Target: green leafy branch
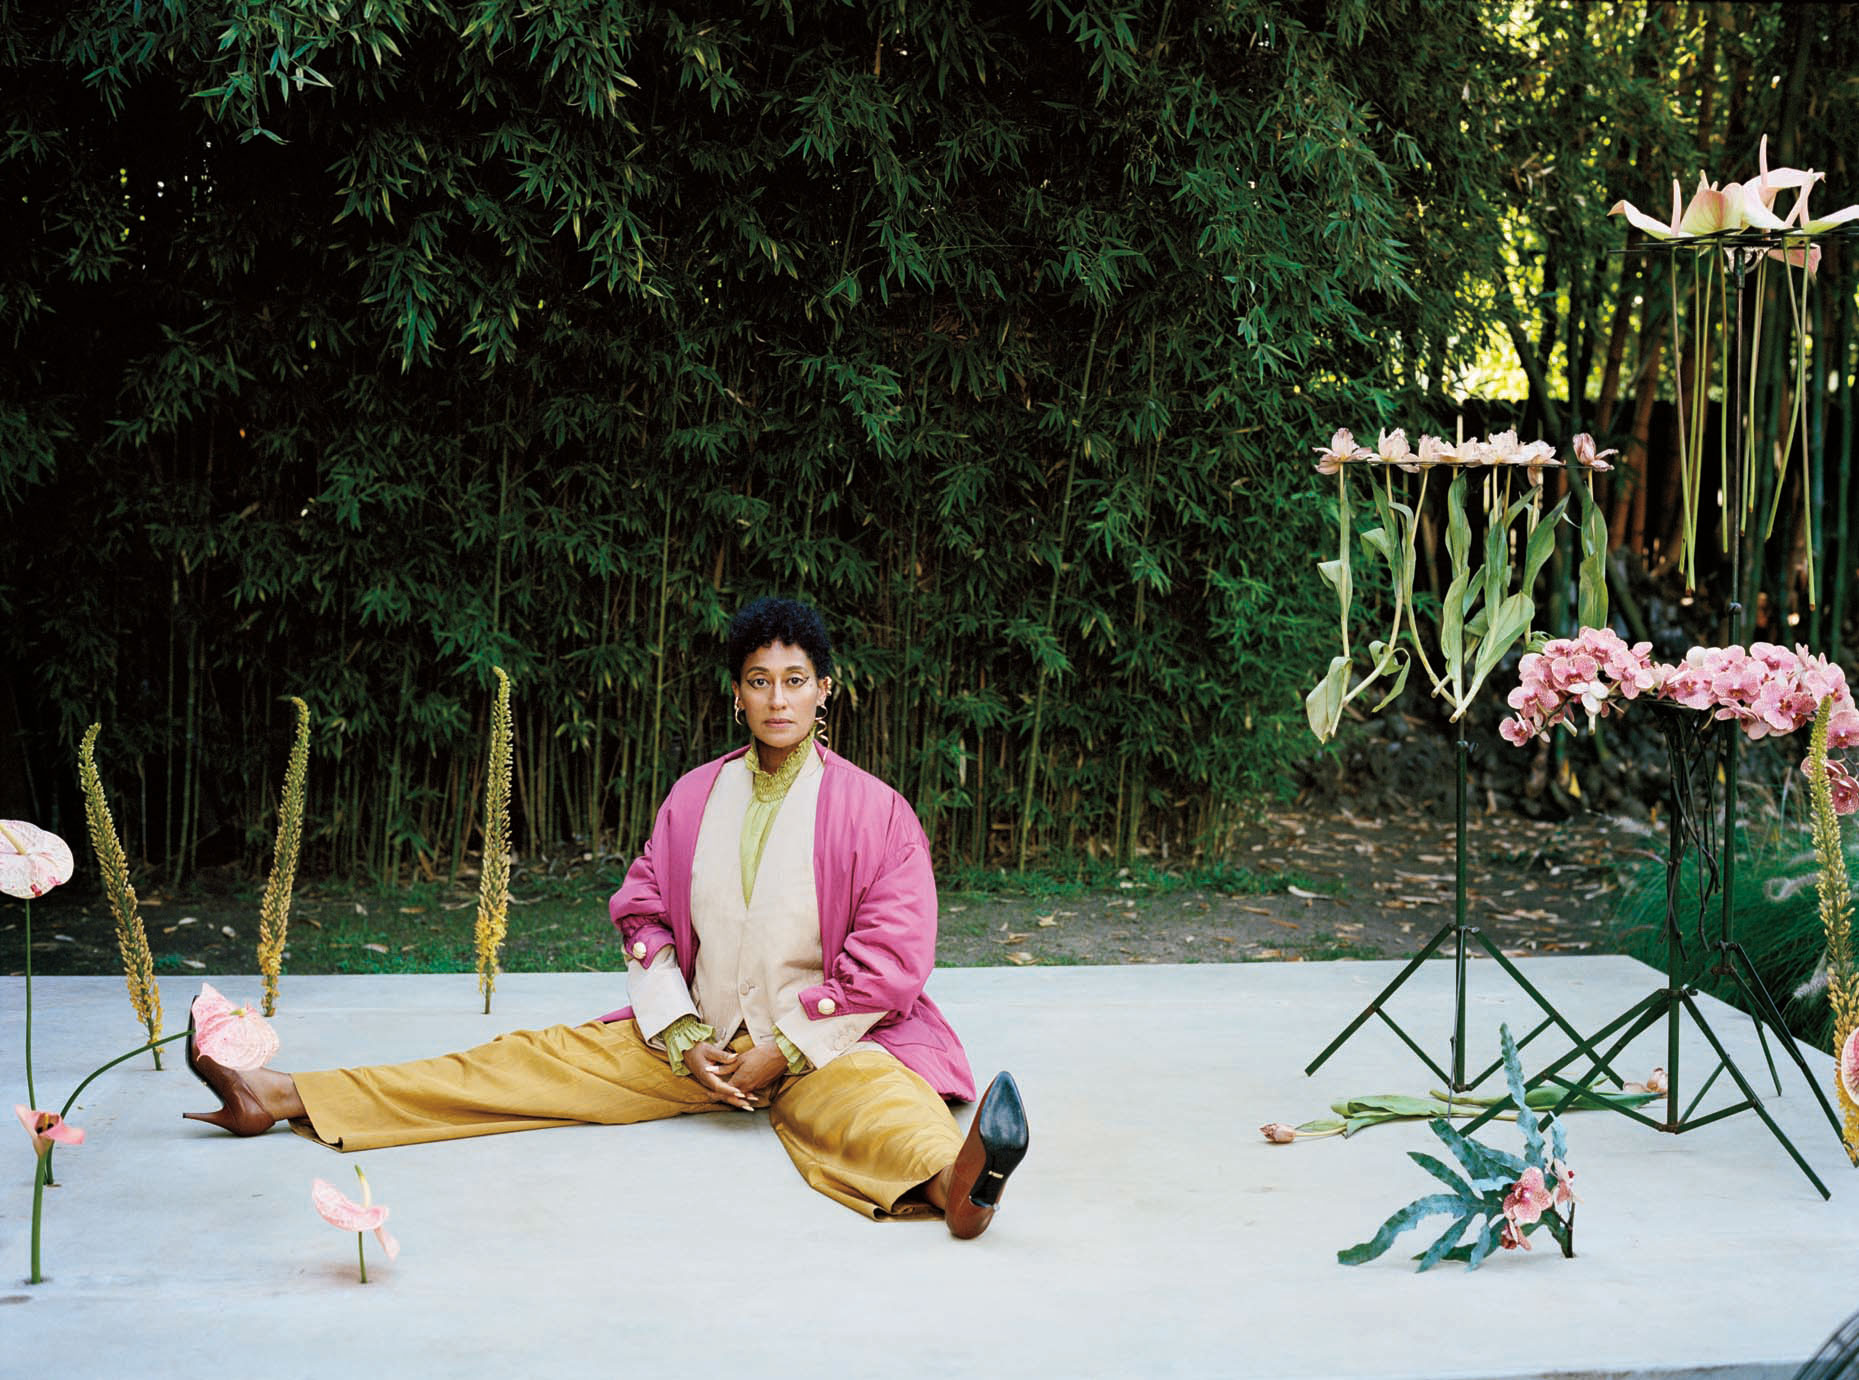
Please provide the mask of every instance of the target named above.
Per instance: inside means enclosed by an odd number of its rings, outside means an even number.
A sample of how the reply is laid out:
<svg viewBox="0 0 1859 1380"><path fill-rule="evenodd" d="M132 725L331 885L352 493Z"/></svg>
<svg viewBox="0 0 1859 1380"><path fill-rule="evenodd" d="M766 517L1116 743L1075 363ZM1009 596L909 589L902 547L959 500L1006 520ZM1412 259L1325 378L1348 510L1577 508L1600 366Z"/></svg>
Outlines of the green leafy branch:
<svg viewBox="0 0 1859 1380"><path fill-rule="evenodd" d="M1563 1123L1555 1116L1539 1119L1525 1095L1517 1047L1506 1024L1500 1031L1505 1072L1525 1145L1522 1158L1491 1148L1458 1132L1443 1116L1430 1121L1430 1128L1452 1153L1459 1171L1423 1151L1408 1152L1412 1160L1451 1191L1420 1196L1388 1218L1370 1240L1337 1252L1340 1264L1363 1264L1384 1254L1400 1235L1431 1216L1448 1215L1452 1221L1416 1258L1421 1272L1445 1260L1458 1260L1475 1269L1499 1246L1529 1249L1527 1237L1546 1227L1567 1257L1572 1258L1574 1204Z"/></svg>

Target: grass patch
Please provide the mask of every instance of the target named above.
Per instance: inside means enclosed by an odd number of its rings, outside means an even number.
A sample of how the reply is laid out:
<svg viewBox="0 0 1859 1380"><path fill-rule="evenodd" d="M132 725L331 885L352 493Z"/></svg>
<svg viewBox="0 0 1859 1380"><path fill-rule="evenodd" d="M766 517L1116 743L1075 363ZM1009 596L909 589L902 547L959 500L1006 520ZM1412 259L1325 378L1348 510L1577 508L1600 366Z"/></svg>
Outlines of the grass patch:
<svg viewBox="0 0 1859 1380"><path fill-rule="evenodd" d="M1297 945L1297 950L1306 961L1374 960L1382 958L1381 950L1357 941L1345 939L1324 931L1317 931Z"/></svg>
<svg viewBox="0 0 1859 1380"><path fill-rule="evenodd" d="M1144 861L1122 867L1111 862L1082 859L1067 868L1035 868L1020 872L963 865L939 873L939 888L949 892L1064 898L1086 893L1141 892L1158 896L1186 891L1209 891L1229 895L1258 895L1282 892L1292 885L1326 894L1337 894L1343 884L1335 879L1316 881L1296 872L1257 872L1238 864L1222 861L1175 869L1158 867Z"/></svg>
<svg viewBox="0 0 1859 1380"><path fill-rule="evenodd" d="M1823 1050L1832 1049L1831 1017L1824 990L1798 999L1794 994L1815 972L1825 952L1824 930L1819 917L1815 860L1811 848L1791 849L1779 846L1771 829L1757 833L1765 841L1752 848L1747 841L1751 831L1740 831L1732 909L1735 935L1796 1036ZM1663 863L1647 861L1634 869L1610 925L1618 950L1664 971L1668 959L1664 931L1666 875ZM1682 961L1681 972L1703 990L1741 1009L1747 1007L1735 982L1700 961L1702 945L1697 918L1697 869L1691 857L1680 872L1677 916L1689 959ZM1704 924L1705 938L1714 940L1719 930L1721 893L1712 897ZM1853 849L1848 849L1848 866L1853 866Z"/></svg>

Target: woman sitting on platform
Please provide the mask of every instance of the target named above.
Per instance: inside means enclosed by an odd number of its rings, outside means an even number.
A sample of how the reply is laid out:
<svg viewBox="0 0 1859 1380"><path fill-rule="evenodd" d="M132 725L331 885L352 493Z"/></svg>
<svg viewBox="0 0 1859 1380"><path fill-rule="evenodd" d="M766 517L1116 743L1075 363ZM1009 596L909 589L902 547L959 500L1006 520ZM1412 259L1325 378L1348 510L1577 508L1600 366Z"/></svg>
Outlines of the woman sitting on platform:
<svg viewBox="0 0 1859 1380"><path fill-rule="evenodd" d="M818 612L794 601L760 599L732 620L725 648L738 720L746 719L753 743L688 773L670 789L645 848L608 907L625 943L633 1006L582 1025L516 1032L461 1053L401 1064L307 1073L234 1072L188 1048L190 1068L222 1099L218 1112L190 1115L241 1135L258 1135L280 1120L336 1149L354 1150L577 1123L624 1124L695 1112L762 1109L805 1180L817 1190L872 1218L943 1215L952 1234L972 1238L988 1227L1006 1179L1024 1155L1028 1132L1016 1086L1005 1072L994 1079L965 1140L943 1100L973 1097L972 1077L961 1044L923 989L933 965L938 909L926 838L909 805L893 790L816 742L832 686L831 644Z"/></svg>

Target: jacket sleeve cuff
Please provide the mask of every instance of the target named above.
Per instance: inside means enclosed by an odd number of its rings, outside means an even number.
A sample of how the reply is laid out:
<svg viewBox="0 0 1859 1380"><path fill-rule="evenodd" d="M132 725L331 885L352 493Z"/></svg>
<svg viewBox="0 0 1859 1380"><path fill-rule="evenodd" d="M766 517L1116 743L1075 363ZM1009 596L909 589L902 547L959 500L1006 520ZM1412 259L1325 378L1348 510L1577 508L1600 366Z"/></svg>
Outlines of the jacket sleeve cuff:
<svg viewBox="0 0 1859 1380"><path fill-rule="evenodd" d="M840 983L831 979L804 989L797 995L801 1011L808 1021L815 1021L846 1013L848 1009L844 991Z"/></svg>
<svg viewBox="0 0 1859 1380"><path fill-rule="evenodd" d="M659 1048L661 1034L681 1017L697 1014L688 986L677 964L674 951L667 947L660 950L647 966L629 957L627 965L629 994L639 1030L653 1048Z"/></svg>
<svg viewBox="0 0 1859 1380"><path fill-rule="evenodd" d="M812 1019L786 1019L776 1025L776 1040L783 1043L783 1053L789 1044L807 1059L814 1069L822 1067L857 1044L885 1013L871 1012Z"/></svg>
<svg viewBox="0 0 1859 1380"><path fill-rule="evenodd" d="M774 1032L774 1042L787 1061L789 1075L799 1075L811 1071L814 1066L805 1054L798 1048L777 1028Z"/></svg>
<svg viewBox="0 0 1859 1380"><path fill-rule="evenodd" d="M690 1071L685 1062L685 1055L693 1045L715 1039L715 1031L693 1014L687 1014L673 1021L661 1034L670 1068L678 1076L690 1076Z"/></svg>

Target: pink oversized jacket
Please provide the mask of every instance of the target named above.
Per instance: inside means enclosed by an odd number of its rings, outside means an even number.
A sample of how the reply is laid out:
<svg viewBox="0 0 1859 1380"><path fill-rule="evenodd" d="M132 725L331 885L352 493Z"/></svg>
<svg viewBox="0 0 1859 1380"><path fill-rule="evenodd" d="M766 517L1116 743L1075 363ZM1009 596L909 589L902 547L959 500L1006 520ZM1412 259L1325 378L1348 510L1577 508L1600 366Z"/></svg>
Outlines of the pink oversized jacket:
<svg viewBox="0 0 1859 1380"><path fill-rule="evenodd" d="M824 964L824 982L801 991L802 1010L808 1017L886 1011L867 1036L890 1051L947 1099L973 1099L973 1077L961 1042L923 988L933 967L937 926L937 901L926 836L908 803L894 789L830 751L821 749L824 771L818 799L813 859ZM720 770L745 754L746 747L696 768L671 786L642 855L633 863L608 908L631 957L647 965L664 945L672 944L687 984L693 977L697 945L690 906L693 859L703 812ZM608 1021L631 1018L630 1007L603 1016Z"/></svg>

